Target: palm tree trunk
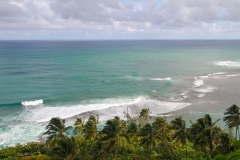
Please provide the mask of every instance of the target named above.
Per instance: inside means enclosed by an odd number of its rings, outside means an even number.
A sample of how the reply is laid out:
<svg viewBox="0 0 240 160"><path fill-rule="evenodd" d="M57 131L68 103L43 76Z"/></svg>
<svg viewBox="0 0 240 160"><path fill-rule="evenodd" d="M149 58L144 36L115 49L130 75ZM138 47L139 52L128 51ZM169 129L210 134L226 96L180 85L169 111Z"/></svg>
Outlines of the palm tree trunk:
<svg viewBox="0 0 240 160"><path fill-rule="evenodd" d="M150 153L152 153L152 143L150 146Z"/></svg>
<svg viewBox="0 0 240 160"><path fill-rule="evenodd" d="M207 157L207 148L206 147L204 148L205 152L205 157Z"/></svg>
<svg viewBox="0 0 240 160"><path fill-rule="evenodd" d="M239 133L240 135L239 130L239 124L238 126L238 140L240 137Z"/></svg>
<svg viewBox="0 0 240 160"><path fill-rule="evenodd" d="M212 158L213 150L213 145L211 140L210 142L210 147L209 145L210 149L210 154Z"/></svg>
<svg viewBox="0 0 240 160"><path fill-rule="evenodd" d="M207 154L207 150L205 146L205 158Z"/></svg>
<svg viewBox="0 0 240 160"><path fill-rule="evenodd" d="M188 158L188 152L187 145L185 143L186 147L186 158Z"/></svg>
<svg viewBox="0 0 240 160"><path fill-rule="evenodd" d="M237 135L238 127L236 125L236 130L235 137L237 141Z"/></svg>

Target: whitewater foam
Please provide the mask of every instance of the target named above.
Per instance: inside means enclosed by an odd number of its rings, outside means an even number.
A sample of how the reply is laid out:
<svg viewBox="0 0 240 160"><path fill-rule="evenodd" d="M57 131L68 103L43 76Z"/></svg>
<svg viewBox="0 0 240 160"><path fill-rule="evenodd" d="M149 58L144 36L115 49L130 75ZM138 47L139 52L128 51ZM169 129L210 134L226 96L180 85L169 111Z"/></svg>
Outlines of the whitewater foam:
<svg viewBox="0 0 240 160"><path fill-rule="evenodd" d="M204 83L204 81L200 79L196 79L194 82L194 87L199 87L203 85Z"/></svg>
<svg viewBox="0 0 240 160"><path fill-rule="evenodd" d="M200 98L205 96L205 93L201 94L199 94L196 96Z"/></svg>
<svg viewBox="0 0 240 160"><path fill-rule="evenodd" d="M150 100L146 100L141 104L145 106L145 108L149 108L152 112L153 113L157 114L155 115L160 115L164 113L167 113L175 111L186 107L190 105L191 105L191 103L177 102L162 101ZM138 108L144 108L142 107L144 106L140 107Z"/></svg>
<svg viewBox="0 0 240 160"><path fill-rule="evenodd" d="M0 133L0 147L7 147L12 146L16 144L22 144L28 142L35 141L41 136L44 131L45 127L40 124L36 123L23 123L25 122L9 126L9 129L8 127L9 132L7 133Z"/></svg>
<svg viewBox="0 0 240 160"><path fill-rule="evenodd" d="M138 81L142 81L144 79L142 77L132 76L124 76L121 78L126 79Z"/></svg>
<svg viewBox="0 0 240 160"><path fill-rule="evenodd" d="M34 106L38 105L43 104L43 100L41 99L39 100L29 101L25 101L21 103L23 106Z"/></svg>
<svg viewBox="0 0 240 160"><path fill-rule="evenodd" d="M240 67L240 62L234 61L218 61L213 63L216 65L222 66L233 67Z"/></svg>
<svg viewBox="0 0 240 160"><path fill-rule="evenodd" d="M217 88L215 87L208 86L210 87L202 88L194 89L194 91L204 93L214 92Z"/></svg>
<svg viewBox="0 0 240 160"><path fill-rule="evenodd" d="M64 106L54 107L48 106L37 108L32 109L27 112L29 112L28 117L26 120L27 121L44 122L49 121L52 117L69 118L79 114L91 111L106 109L107 108L120 106L127 105L131 105L137 103L146 98L145 97L141 97L133 98L134 99L126 98L114 98L102 100L94 100L90 101L90 104L84 104L72 106Z"/></svg>
<svg viewBox="0 0 240 160"><path fill-rule="evenodd" d="M199 78L205 79L209 78L209 74L208 76L200 76Z"/></svg>
<svg viewBox="0 0 240 160"><path fill-rule="evenodd" d="M159 81L171 81L171 78L169 77L165 77L167 78L150 78L150 80Z"/></svg>
<svg viewBox="0 0 240 160"><path fill-rule="evenodd" d="M217 73L212 73L212 75L222 75L226 73L227 72L215 72Z"/></svg>
<svg viewBox="0 0 240 160"><path fill-rule="evenodd" d="M228 77L235 77L240 76L240 74L235 74L231 75L225 75Z"/></svg>

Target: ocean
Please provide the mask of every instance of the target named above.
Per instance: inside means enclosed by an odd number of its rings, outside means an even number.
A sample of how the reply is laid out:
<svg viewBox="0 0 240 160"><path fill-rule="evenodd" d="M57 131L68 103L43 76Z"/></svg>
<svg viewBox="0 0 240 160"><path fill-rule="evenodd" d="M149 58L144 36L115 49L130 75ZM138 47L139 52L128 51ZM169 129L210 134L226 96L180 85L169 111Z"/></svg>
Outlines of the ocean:
<svg viewBox="0 0 240 160"><path fill-rule="evenodd" d="M86 118L91 114L99 114L100 121L104 121L117 115L124 119L124 113L128 110L133 117L137 117L139 112L143 108L150 108L152 112L152 116L157 116L161 115L170 116L177 110L183 110L181 115L186 116L191 112L195 117L204 113L214 112L209 107L205 107L203 111L195 110L192 106L203 103L209 95L214 95L221 86L221 80L225 80L226 84L231 81L232 85L239 86L239 81L232 79L240 76L240 40L234 40L116 40L112 41L0 41L0 147L4 147L21 143L38 140L45 130L46 123L53 117L68 118L68 124L73 125L74 120L78 117ZM220 109L215 109L214 113L216 117L223 117L224 107ZM229 102L233 100L227 95L222 101ZM225 87L226 94L228 92L227 87ZM236 94L240 92L235 88ZM187 113L183 108L188 108ZM216 104L220 102L212 102Z"/></svg>

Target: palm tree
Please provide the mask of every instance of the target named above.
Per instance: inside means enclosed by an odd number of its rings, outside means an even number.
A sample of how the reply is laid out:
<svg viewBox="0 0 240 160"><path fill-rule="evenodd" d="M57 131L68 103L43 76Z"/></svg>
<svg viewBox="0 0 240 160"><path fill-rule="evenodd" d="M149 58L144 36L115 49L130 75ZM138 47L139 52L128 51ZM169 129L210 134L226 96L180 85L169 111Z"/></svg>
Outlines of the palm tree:
<svg viewBox="0 0 240 160"><path fill-rule="evenodd" d="M152 126L156 135L155 137L156 137L158 144L157 142L157 147L155 151L158 153L162 154L163 157L161 158L166 159L173 159L170 157L174 155L173 151L173 147L172 143L170 139L170 126L167 121L165 117L157 117L153 123L152 122Z"/></svg>
<svg viewBox="0 0 240 160"><path fill-rule="evenodd" d="M206 139L202 139L201 141L196 140L198 139L199 132L200 134L203 130L203 129L199 123L198 122L194 123L191 121L190 121L192 124L190 129L190 133L191 141L194 145L194 147L198 150L204 151L205 152L205 156L207 155L206 150L207 143L208 142L204 141Z"/></svg>
<svg viewBox="0 0 240 160"><path fill-rule="evenodd" d="M74 124L75 130L74 128L74 133L75 135L80 134L81 134L81 133L83 129L84 123L83 119L79 118L77 118L76 122Z"/></svg>
<svg viewBox="0 0 240 160"><path fill-rule="evenodd" d="M51 159L62 160L80 160L79 155L79 150L76 146L74 137L69 138L65 136L63 137L57 141L57 145L50 150L50 153Z"/></svg>
<svg viewBox="0 0 240 160"><path fill-rule="evenodd" d="M140 145L141 145L146 149L150 150L151 153L154 146L155 148L156 144L156 133L154 129L151 124L147 123L147 124L143 126L140 130L139 136L141 137L140 141Z"/></svg>
<svg viewBox="0 0 240 160"><path fill-rule="evenodd" d="M216 146L216 150L220 153L225 155L232 151L233 151L233 147L231 145L234 138L233 137L231 132L229 132L223 131L220 136L219 141L219 143L217 147Z"/></svg>
<svg viewBox="0 0 240 160"><path fill-rule="evenodd" d="M164 118L162 117L157 117L153 123L152 125L154 130L155 130L157 135L158 139L160 139L163 145L167 140L169 140L170 127L165 117Z"/></svg>
<svg viewBox="0 0 240 160"><path fill-rule="evenodd" d="M48 135L47 139L47 143L50 144L50 148L51 147L55 144L57 140L63 137L64 137L65 134L68 134L67 130L72 127L70 126L66 127L65 124L65 120L63 119L58 118L60 117L55 117L51 119L46 127L47 131L44 133L42 134L44 135Z"/></svg>
<svg viewBox="0 0 240 160"><path fill-rule="evenodd" d="M98 122L99 124L99 118L97 114L97 120L95 116L90 116L88 120L84 126L83 127L82 133L84 134L86 140L90 141L92 139L96 137L98 132L97 127Z"/></svg>
<svg viewBox="0 0 240 160"><path fill-rule="evenodd" d="M228 108L224 114L225 115L226 115L223 119L226 123L226 125L230 128L236 127L234 128L236 128L235 135L236 139L239 139L240 137L239 133L240 117L240 113L239 108L238 106L234 104L235 105L233 105L229 108Z"/></svg>
<svg viewBox="0 0 240 160"><path fill-rule="evenodd" d="M190 129L186 128L186 125L185 120L182 119L182 117L177 117L179 118L174 118L176 119L171 121L172 127L172 129L176 130L175 131L172 136L173 141L175 139L177 140L175 141L180 141L184 146L185 144L186 150L186 157L188 157L187 145L186 144L187 140L190 140L189 130Z"/></svg>
<svg viewBox="0 0 240 160"><path fill-rule="evenodd" d="M133 142L135 145L136 148L136 144L138 143L138 137L140 130L140 125L133 121L128 125L127 133L130 138L132 138Z"/></svg>
<svg viewBox="0 0 240 160"><path fill-rule="evenodd" d="M126 122L121 120L120 119L119 117L115 116L115 118L106 122L106 124L101 132L103 135L103 137L99 140L102 141L107 141L108 143L107 151L112 151L112 149L115 153L115 157L116 157L118 150L118 149L121 145L123 138L129 141L128 135L126 133Z"/></svg>
<svg viewBox="0 0 240 160"><path fill-rule="evenodd" d="M98 142L93 146L92 151L93 155L92 159L95 160L104 160L106 157L107 153L104 144L105 146L105 144L101 142Z"/></svg>
<svg viewBox="0 0 240 160"><path fill-rule="evenodd" d="M208 145L211 156L212 154L213 156L214 144L216 144L219 138L221 131L221 129L220 128L215 126L215 124L221 119L219 119L213 123L212 124L212 120L209 114L207 114L203 117L205 118L201 118L197 119L197 123L192 125L191 130L191 137L193 141L195 146L201 146L206 148Z"/></svg>
<svg viewBox="0 0 240 160"><path fill-rule="evenodd" d="M139 117L141 122L140 121L141 125L142 127L144 124L148 123L148 119L149 119L151 113L149 109L143 108L140 113Z"/></svg>

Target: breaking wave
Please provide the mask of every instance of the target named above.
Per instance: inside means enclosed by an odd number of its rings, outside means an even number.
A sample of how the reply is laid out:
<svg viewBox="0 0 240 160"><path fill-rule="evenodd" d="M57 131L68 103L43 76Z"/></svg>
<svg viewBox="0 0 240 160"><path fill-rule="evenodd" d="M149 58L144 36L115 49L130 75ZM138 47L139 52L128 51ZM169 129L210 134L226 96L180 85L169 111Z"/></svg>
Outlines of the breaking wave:
<svg viewBox="0 0 240 160"><path fill-rule="evenodd" d="M233 67L240 67L240 62L234 61L218 61L213 63L216 65L222 66Z"/></svg>
<svg viewBox="0 0 240 160"><path fill-rule="evenodd" d="M84 104L75 105L67 106L56 106L58 107L49 106L41 107L28 110L29 114L28 118L25 120L30 121L41 122L45 122L49 121L52 117L69 118L78 115L82 113L86 113L86 112L99 110L106 109L111 107L115 107L119 106L128 105L134 104L146 98L144 97L138 97L133 99L129 98L111 98L103 100L92 100L88 102L84 102Z"/></svg>
<svg viewBox="0 0 240 160"><path fill-rule="evenodd" d="M141 96L140 97L132 98L113 98L100 101L101 100L94 100L89 104L81 104L73 106L61 106L55 107L51 106L47 106L35 108L28 110L25 119L26 121L37 122L45 122L49 121L52 117L69 118L82 114L88 115L89 112L94 113L92 112L99 114L100 120L106 120L115 116L116 115L120 116L120 117L124 118L124 114L123 113L126 109L128 107L132 109L130 110L135 110L135 112L131 114L139 113L142 108L146 108L146 107L153 111L157 114L160 114L180 109L190 105L190 103L178 102L170 102L151 99L147 97Z"/></svg>
<svg viewBox="0 0 240 160"><path fill-rule="evenodd" d="M34 106L38 105L43 104L43 100L41 99L39 100L29 101L25 101L21 103L23 106Z"/></svg>
<svg viewBox="0 0 240 160"><path fill-rule="evenodd" d="M203 85L204 83L204 81L200 79L196 79L194 82L194 87L199 87Z"/></svg>
<svg viewBox="0 0 240 160"><path fill-rule="evenodd" d="M165 77L167 78L150 78L150 80L159 81L171 81L171 78L169 77Z"/></svg>

